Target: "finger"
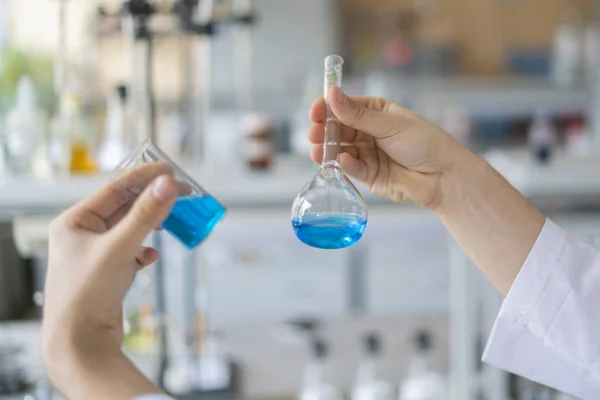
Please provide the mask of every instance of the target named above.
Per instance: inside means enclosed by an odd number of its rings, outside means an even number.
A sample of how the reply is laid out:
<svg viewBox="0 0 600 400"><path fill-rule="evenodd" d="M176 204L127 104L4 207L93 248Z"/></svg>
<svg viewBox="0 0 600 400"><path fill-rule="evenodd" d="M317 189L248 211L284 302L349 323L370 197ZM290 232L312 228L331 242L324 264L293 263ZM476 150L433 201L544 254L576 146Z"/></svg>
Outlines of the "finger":
<svg viewBox="0 0 600 400"><path fill-rule="evenodd" d="M314 146L311 150L311 160L317 164L321 164L322 163L323 155L323 146Z"/></svg>
<svg viewBox="0 0 600 400"><path fill-rule="evenodd" d="M364 132L376 138L382 139L403 132L410 124L410 120L405 116L400 115L396 113L392 114L381 111L385 107L380 104L376 107L369 107L369 104L364 104L364 98L361 100L349 97L338 87L333 86L329 90L329 103L333 112L342 124ZM379 103L386 102L379 99Z"/></svg>
<svg viewBox="0 0 600 400"><path fill-rule="evenodd" d="M79 203L66 212L65 218L69 219L73 224L83 229L88 229L95 232L102 231L107 229L107 221L113 214L118 212L129 203L133 202L136 198L152 180L162 174L171 173L171 168L166 163L151 163L141 165L129 171L114 181L106 185L91 196L85 200Z"/></svg>
<svg viewBox="0 0 600 400"><path fill-rule="evenodd" d="M127 215L117 224L111 232L114 237L114 241L127 249L130 249L140 245L149 234L158 226L162 224L169 214L178 195L180 187L174 179L168 175L163 175L151 183L146 189L138 198Z"/></svg>
<svg viewBox="0 0 600 400"><path fill-rule="evenodd" d="M149 247L142 247L136 257L136 260L140 268L140 269L152 264L158 260L159 254L157 250L153 248Z"/></svg>
<svg viewBox="0 0 600 400"><path fill-rule="evenodd" d="M310 116L310 120L314 123L324 123L326 116L325 101L323 97L314 100L311 106L309 114Z"/></svg>
<svg viewBox="0 0 600 400"><path fill-rule="evenodd" d="M325 125L321 123L315 123L309 128L308 133L308 138L311 143L316 144L323 144L325 135ZM342 143L354 143L357 139L357 134L355 129L350 129L343 126L340 139Z"/></svg>
<svg viewBox="0 0 600 400"><path fill-rule="evenodd" d="M129 213L133 204L132 202L129 202L118 210L105 221L105 228L109 230L113 228L117 223ZM163 229L161 225L155 227L155 231L162 231Z"/></svg>
<svg viewBox="0 0 600 400"><path fill-rule="evenodd" d="M341 154L340 155L339 161L343 171L349 176L362 182L366 181L368 177L368 167L365 161L359 159L350 152L346 152Z"/></svg>
<svg viewBox="0 0 600 400"><path fill-rule="evenodd" d="M323 154L323 146L317 145L312 148L311 153L311 158L315 163L319 164L322 162ZM355 146L340 146L340 153L343 154L347 153L354 158L358 158L359 154L359 149ZM341 163L341 158L340 161Z"/></svg>
<svg viewBox="0 0 600 400"><path fill-rule="evenodd" d="M341 154L348 154L355 158L359 158L359 151L357 147L356 146L348 145L342 145L340 148L340 156L341 158Z"/></svg>

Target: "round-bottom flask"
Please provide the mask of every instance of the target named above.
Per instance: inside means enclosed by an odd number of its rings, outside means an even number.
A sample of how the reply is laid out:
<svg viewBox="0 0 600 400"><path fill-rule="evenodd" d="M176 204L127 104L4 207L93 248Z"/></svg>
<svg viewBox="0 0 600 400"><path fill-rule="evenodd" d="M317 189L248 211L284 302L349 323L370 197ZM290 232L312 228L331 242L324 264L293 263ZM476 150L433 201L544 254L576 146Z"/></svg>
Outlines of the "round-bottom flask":
<svg viewBox="0 0 600 400"><path fill-rule="evenodd" d="M325 83L324 88L327 107L327 117L325 125L324 155L322 164L316 175L301 191L295 200L292 209L292 224L297 237L304 243L315 248L326 249L340 249L348 247L359 241L362 237L367 224L367 208L364 200L357 189L341 169L339 162L341 125L332 112L328 104L327 93L331 86L341 86L343 59L338 56L330 56L325 59Z"/></svg>

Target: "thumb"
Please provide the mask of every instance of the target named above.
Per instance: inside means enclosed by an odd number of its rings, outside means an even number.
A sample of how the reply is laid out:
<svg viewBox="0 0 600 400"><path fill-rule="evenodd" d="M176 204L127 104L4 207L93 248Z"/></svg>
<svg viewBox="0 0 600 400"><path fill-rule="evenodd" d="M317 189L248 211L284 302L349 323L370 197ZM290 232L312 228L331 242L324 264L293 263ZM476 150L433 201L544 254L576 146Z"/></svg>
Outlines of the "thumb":
<svg viewBox="0 0 600 400"><path fill-rule="evenodd" d="M405 129L408 123L408 119L400 115L393 114L383 111L379 111L369 107L367 102L356 101L345 94L340 87L333 86L329 89L328 94L329 104L332 111L342 124L368 134L376 138L381 139L400 133Z"/></svg>
<svg viewBox="0 0 600 400"><path fill-rule="evenodd" d="M151 183L137 199L129 212L113 229L116 239L120 245L137 249L150 233L167 218L179 193L179 186L175 180L170 175L164 175L159 177Z"/></svg>

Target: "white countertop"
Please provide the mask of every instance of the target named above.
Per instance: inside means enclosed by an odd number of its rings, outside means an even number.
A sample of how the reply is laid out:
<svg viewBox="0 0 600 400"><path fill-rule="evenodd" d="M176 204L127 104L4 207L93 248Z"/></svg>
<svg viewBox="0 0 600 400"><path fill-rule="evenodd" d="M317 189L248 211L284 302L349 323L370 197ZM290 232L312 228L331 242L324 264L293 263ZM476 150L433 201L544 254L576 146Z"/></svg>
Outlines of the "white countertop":
<svg viewBox="0 0 600 400"><path fill-rule="evenodd" d="M541 165L535 162L526 150L509 152L494 151L486 154L486 159L514 186L537 206L547 209L586 207L594 207L600 209L600 155L591 155L585 158L575 159L567 156L561 152L557 152L548 165Z"/></svg>

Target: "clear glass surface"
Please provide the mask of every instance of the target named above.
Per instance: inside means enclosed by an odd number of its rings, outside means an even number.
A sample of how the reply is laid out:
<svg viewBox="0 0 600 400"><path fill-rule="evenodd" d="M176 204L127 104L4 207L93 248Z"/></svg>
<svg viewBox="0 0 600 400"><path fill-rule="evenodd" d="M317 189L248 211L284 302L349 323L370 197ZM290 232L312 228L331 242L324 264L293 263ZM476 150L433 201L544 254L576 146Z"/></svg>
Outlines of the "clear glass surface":
<svg viewBox="0 0 600 400"><path fill-rule="evenodd" d="M226 211L225 207L190 177L173 161L152 142L148 139L132 152L113 172L113 180L141 164L162 163L169 165L172 176L180 183L180 194L169 216L162 225L164 229L176 238L189 249L195 248L207 238L222 220Z"/></svg>
<svg viewBox="0 0 600 400"><path fill-rule="evenodd" d="M325 125L324 155L322 163L316 175L301 191L296 198L292 207L292 225L298 239L310 246L322 249L342 249L353 245L361 239L366 228L368 215L365 202L358 190L342 171L339 162L341 125L330 109L328 101L328 91L331 86L341 87L343 60L340 56L330 56L325 59L325 71L324 88L327 111L327 117Z"/></svg>

